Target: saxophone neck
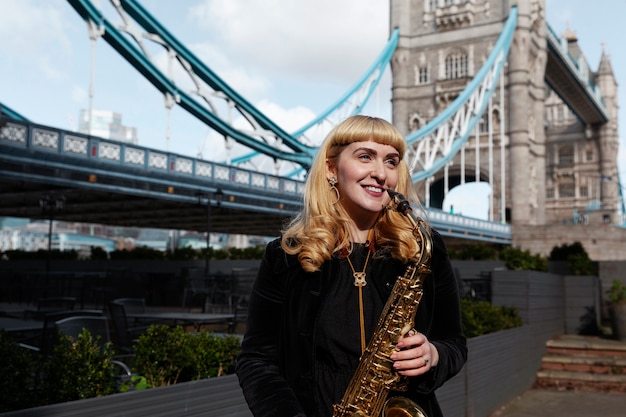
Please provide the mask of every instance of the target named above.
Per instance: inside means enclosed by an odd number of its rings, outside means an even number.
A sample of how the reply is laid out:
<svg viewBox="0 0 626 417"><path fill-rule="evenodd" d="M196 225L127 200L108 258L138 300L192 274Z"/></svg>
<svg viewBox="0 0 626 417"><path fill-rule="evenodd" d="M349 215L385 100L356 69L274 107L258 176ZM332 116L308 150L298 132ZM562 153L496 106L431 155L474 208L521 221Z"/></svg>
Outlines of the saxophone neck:
<svg viewBox="0 0 626 417"><path fill-rule="evenodd" d="M432 244L430 234L424 221L424 220L415 215L409 201L408 201L404 195L400 193L388 188L387 192L391 198L389 206L392 210L399 212L406 216L412 225L414 234L417 240L423 243L423 253L426 252L430 254Z"/></svg>
<svg viewBox="0 0 626 417"><path fill-rule="evenodd" d="M389 206L391 209L400 213L407 217L412 224L413 228L416 229L422 225L423 221L415 215L409 201L405 197L404 195L391 189L387 189L388 194L390 195L391 199Z"/></svg>

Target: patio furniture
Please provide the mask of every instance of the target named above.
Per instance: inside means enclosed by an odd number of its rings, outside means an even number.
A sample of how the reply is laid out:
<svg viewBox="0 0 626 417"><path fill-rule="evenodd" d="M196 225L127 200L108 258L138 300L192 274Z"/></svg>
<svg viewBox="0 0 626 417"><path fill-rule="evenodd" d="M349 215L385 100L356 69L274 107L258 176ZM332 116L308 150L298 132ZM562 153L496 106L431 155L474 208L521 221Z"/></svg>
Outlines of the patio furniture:
<svg viewBox="0 0 626 417"><path fill-rule="evenodd" d="M59 333L66 335L76 340L85 328L89 331L93 339L97 341L102 348L107 344L112 343L109 328L109 319L105 316L72 316L60 320L55 323L56 328ZM130 379L132 373L129 367L121 359L127 356L114 356L112 363L119 368L121 373L117 377L123 380Z"/></svg>
<svg viewBox="0 0 626 417"><path fill-rule="evenodd" d="M125 298L123 299L117 299L110 302L108 311L113 325L114 335L113 339L117 347L123 352L130 353L133 351L133 346L138 337L149 327L145 324L140 324L136 319L131 319L133 324L129 325L129 313L134 313L138 314L145 313L145 302L141 299L135 299Z"/></svg>

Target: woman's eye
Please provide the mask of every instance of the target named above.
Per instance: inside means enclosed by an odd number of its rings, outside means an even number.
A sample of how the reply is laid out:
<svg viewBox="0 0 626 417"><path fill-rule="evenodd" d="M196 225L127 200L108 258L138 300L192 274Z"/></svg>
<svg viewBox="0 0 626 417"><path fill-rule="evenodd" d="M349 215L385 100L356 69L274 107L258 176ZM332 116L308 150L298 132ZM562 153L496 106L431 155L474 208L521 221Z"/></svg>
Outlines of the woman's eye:
<svg viewBox="0 0 626 417"><path fill-rule="evenodd" d="M398 166L399 162L398 160L394 159L388 159L386 162L390 165L394 167Z"/></svg>

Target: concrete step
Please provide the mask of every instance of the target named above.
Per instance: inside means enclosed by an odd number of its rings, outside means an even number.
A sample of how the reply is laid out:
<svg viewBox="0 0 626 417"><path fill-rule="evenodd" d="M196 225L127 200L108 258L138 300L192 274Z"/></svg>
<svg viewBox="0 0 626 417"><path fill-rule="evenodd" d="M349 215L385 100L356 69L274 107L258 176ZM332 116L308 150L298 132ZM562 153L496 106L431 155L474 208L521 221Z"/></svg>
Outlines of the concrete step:
<svg viewBox="0 0 626 417"><path fill-rule="evenodd" d="M541 369L537 372L535 386L539 388L574 389L581 390L622 392L626 393L626 342L604 339L596 337L569 335L563 335L546 342L547 353L543 356Z"/></svg>
<svg viewBox="0 0 626 417"><path fill-rule="evenodd" d="M549 370L575 372L579 372L597 374L605 374L626 375L626 358L602 356L580 355L545 355L542 359L542 370Z"/></svg>
<svg viewBox="0 0 626 417"><path fill-rule="evenodd" d="M555 355L559 354L574 355L591 355L598 356L619 357L626 358L626 342L590 336L568 335L563 335L550 340L546 343L547 353Z"/></svg>
<svg viewBox="0 0 626 417"><path fill-rule="evenodd" d="M565 390L579 390L592 391L615 392L626 393L626 374L614 375L616 374L598 374L566 371L544 370L537 371L537 378L535 384L535 388L543 388Z"/></svg>

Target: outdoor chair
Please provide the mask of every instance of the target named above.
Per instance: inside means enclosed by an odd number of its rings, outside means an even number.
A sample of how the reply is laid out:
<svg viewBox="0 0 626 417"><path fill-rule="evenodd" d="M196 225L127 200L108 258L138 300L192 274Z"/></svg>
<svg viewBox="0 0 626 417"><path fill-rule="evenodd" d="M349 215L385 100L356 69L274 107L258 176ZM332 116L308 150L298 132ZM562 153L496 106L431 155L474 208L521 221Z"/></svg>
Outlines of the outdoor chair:
<svg viewBox="0 0 626 417"><path fill-rule="evenodd" d="M127 315L128 310L138 309L138 312L145 311L145 303L141 311L141 306L127 301L131 299L121 299L119 300L115 300L109 303L109 315L111 319L115 336L113 339L117 347L123 352L130 353L133 351L133 346L138 337L149 327L146 325L139 325L135 323L130 327ZM127 304L124 303L126 300Z"/></svg>
<svg viewBox="0 0 626 417"><path fill-rule="evenodd" d="M66 335L75 340L82 333L83 329L87 329L90 333L93 339L98 341L102 348L107 344L112 343L110 335L109 324L109 319L105 316L71 316L57 321L55 325L57 330L61 334ZM132 376L131 369L120 359L129 357L129 355L116 355L111 362L118 367L121 373L117 377L123 380L128 380Z"/></svg>
<svg viewBox="0 0 626 417"><path fill-rule="evenodd" d="M58 335L56 327L56 322L65 318L76 316L104 316L103 310L67 310L65 311L60 311L50 312L43 315L43 321L41 333L27 343L23 342L21 346L43 357L50 355L53 351L54 346L58 339Z"/></svg>
<svg viewBox="0 0 626 417"><path fill-rule="evenodd" d="M141 314L146 312L146 303L144 298L119 298L112 301L113 302L124 306L126 314Z"/></svg>

